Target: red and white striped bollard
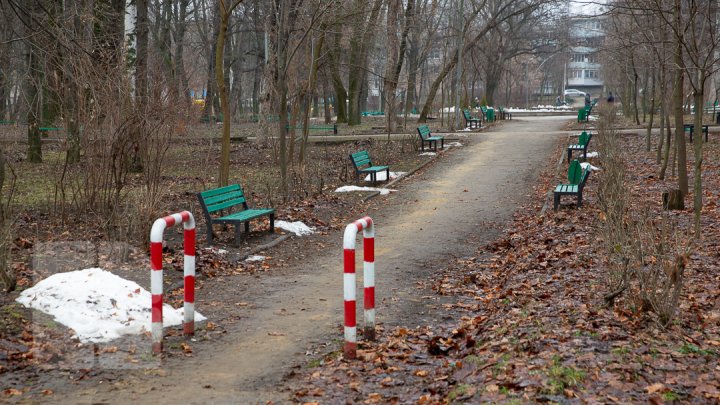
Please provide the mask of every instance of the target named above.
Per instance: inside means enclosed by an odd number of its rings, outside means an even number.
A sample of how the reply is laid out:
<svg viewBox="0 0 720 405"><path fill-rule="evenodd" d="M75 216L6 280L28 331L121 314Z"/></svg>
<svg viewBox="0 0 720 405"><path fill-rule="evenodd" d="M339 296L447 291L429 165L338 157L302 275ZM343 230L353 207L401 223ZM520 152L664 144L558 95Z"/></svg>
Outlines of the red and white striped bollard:
<svg viewBox="0 0 720 405"><path fill-rule="evenodd" d="M156 220L151 229L150 238L151 268L152 318L152 349L155 354L162 352L163 329L163 316L162 312L163 302L163 273L162 264L163 234L165 229L178 223L183 223L184 229L184 320L183 329L184 335L194 335L194 312L195 268L195 241L196 237L195 222L193 215L187 211L183 211Z"/></svg>
<svg viewBox="0 0 720 405"><path fill-rule="evenodd" d="M375 340L375 275L374 252L374 226L373 221L370 217L366 216L348 225L345 230L343 242L344 254L344 335L345 339L344 354L346 358L352 359L356 358L357 340L356 315L356 289L355 256L356 236L359 231L363 230L363 250L364 254L363 273L364 299L364 336L369 340Z"/></svg>

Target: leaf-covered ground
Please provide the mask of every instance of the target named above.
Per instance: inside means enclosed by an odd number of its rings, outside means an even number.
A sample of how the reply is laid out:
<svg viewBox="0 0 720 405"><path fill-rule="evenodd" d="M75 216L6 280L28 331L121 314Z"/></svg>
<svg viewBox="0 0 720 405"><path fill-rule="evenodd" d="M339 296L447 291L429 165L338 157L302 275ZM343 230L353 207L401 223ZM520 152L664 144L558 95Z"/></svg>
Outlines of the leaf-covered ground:
<svg viewBox="0 0 720 405"><path fill-rule="evenodd" d="M720 140L711 133L711 143L706 144L703 179L704 185L703 234L685 270L686 281L678 315L669 327L661 327L654 314L637 310L627 298L620 298L613 307L605 307L607 259L599 235L600 213L597 202L598 176L591 176L585 189L585 205L579 210L566 201L557 214L551 210L539 215L547 193L563 176L567 166L549 162L535 191L536 199L519 212L501 237L492 244L478 248L476 256L454 261L434 283L436 293L456 297L456 304L438 309L447 312L447 324L379 330L378 342L360 342L357 361L346 361L339 351L331 352L291 380L296 403L526 403L531 402L588 403L720 403L720 274L718 193L720 189ZM627 185L633 202L654 215L661 213L661 191L675 187L676 178L658 181L654 154L643 151L644 138L629 135L620 141L627 154ZM683 229L689 227L693 214L691 208L684 211L670 213ZM591 163L602 168L602 158ZM692 196L687 196L686 206L692 206Z"/></svg>

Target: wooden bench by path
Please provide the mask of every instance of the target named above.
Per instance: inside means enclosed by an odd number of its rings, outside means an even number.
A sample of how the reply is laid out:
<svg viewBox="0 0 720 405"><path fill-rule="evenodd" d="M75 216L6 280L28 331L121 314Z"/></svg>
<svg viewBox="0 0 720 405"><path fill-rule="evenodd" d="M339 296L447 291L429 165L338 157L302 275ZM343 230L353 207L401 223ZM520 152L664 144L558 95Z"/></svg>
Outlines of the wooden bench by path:
<svg viewBox="0 0 720 405"><path fill-rule="evenodd" d="M578 160L573 160L568 169L568 183L564 183L558 184L554 190L554 210L557 211L560 204L560 200L563 195L572 195L577 196L577 205L578 207L582 206L582 194L585 184L590 173L589 168L583 169Z"/></svg>
<svg viewBox="0 0 720 405"><path fill-rule="evenodd" d="M689 132L690 136L689 137L690 142L694 141L693 140L694 128L694 124L684 124L683 126L684 132ZM702 133L704 134L705 138L705 142L708 142L708 138L709 126L707 125L702 125Z"/></svg>
<svg viewBox="0 0 720 405"><path fill-rule="evenodd" d="M377 182L377 173L384 171L386 172L386 181L389 181L390 175L389 166L374 166L367 151L363 150L349 155L355 169L356 175L356 184L359 183L360 174L370 174L374 186Z"/></svg>
<svg viewBox="0 0 720 405"><path fill-rule="evenodd" d="M506 110L502 107L500 107L499 110L499 115L501 120L512 120L512 113Z"/></svg>
<svg viewBox="0 0 720 405"><path fill-rule="evenodd" d="M441 145L441 149L444 149L444 137L442 136L432 135L428 126L426 124L421 126L416 129L421 140L421 150L425 151L424 149L425 142L427 142L429 148L434 146L434 150L437 151L437 142L440 141Z"/></svg>
<svg viewBox="0 0 720 405"><path fill-rule="evenodd" d="M582 151L583 155L583 160L587 160L587 149L590 141L592 137L592 133L588 134L585 130L580 135L577 144L572 144L568 146L567 151L568 162L572 162L572 151Z"/></svg>
<svg viewBox="0 0 720 405"><path fill-rule="evenodd" d="M481 119L472 117L472 116L469 110L465 109L463 109L463 115L465 119L466 125L466 127L475 128L481 128Z"/></svg>
<svg viewBox="0 0 720 405"><path fill-rule="evenodd" d="M211 245L213 240L213 224L234 224L235 228L235 243L237 244L240 239L241 229L240 225L244 223L245 227L245 233L249 235L250 229L250 221L268 215L270 223L270 233L274 232L274 219L275 209L251 209L248 205L242 189L239 184L233 184L228 186L204 191L197 194L201 206L206 220L207 243ZM212 216L219 213L221 216L217 217ZM228 215L222 215L225 211Z"/></svg>

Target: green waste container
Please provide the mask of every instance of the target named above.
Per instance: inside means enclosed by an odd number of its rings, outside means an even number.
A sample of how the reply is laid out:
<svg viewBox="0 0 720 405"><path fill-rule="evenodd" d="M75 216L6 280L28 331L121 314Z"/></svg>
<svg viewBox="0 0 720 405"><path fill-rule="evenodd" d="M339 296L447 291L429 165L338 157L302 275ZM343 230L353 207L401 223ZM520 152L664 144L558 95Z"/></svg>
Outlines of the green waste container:
<svg viewBox="0 0 720 405"><path fill-rule="evenodd" d="M495 112L494 108L488 108L487 111L487 121L490 122L494 122L495 118Z"/></svg>

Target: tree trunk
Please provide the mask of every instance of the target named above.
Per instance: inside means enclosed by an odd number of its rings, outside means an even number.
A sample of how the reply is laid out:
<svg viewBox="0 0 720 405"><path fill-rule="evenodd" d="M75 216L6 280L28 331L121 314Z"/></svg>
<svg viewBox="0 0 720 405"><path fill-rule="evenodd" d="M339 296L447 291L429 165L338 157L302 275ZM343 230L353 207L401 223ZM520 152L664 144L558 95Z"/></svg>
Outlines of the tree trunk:
<svg viewBox="0 0 720 405"><path fill-rule="evenodd" d="M216 83L220 99L220 103L223 113L223 129L221 141L221 155L218 180L219 187L227 186L229 182L230 142L230 109L226 87L224 65L223 66L225 41L229 19L234 9L242 0L233 0L232 4L227 4L230 0L218 0L219 27L216 45L215 61L216 71Z"/></svg>
<svg viewBox="0 0 720 405"><path fill-rule="evenodd" d="M348 113L348 125L357 125L361 123L362 95L364 85L366 88L365 80L367 76L367 60L368 50L371 45L375 27L379 18L381 6L384 0L373 0L368 18L357 19L357 22L353 26L352 36L350 42L348 84L348 96L349 100ZM355 2L356 10L363 10L366 3L364 0L358 0Z"/></svg>
<svg viewBox="0 0 720 405"><path fill-rule="evenodd" d="M694 131L693 146L695 158L694 167L693 209L694 211L694 222L695 238L698 239L701 237L701 230L700 219L703 205L702 178L703 148L703 143L704 139L702 130L702 126L704 91L705 76L702 70L697 73L699 85L695 93L695 110Z"/></svg>
<svg viewBox="0 0 720 405"><path fill-rule="evenodd" d="M663 210L684 210L684 193L680 190L675 189L663 192L662 196Z"/></svg>
<svg viewBox="0 0 720 405"><path fill-rule="evenodd" d="M206 92L203 116L209 122L211 122L215 111L214 106L216 98L215 95L215 89L217 84L216 73L216 65L217 59L216 54L210 52L208 56L208 64ZM220 19L219 4L218 7L214 8L212 27L213 34L211 43L208 45L208 49L216 49L218 43L218 39L220 27Z"/></svg>
<svg viewBox="0 0 720 405"><path fill-rule="evenodd" d="M666 137L664 153L661 169L659 176L659 180L664 180L666 176L666 171L669 164L670 156L670 151L673 146L672 141L672 134L670 125L669 114L667 107L664 102L661 113L663 114L666 127Z"/></svg>
<svg viewBox="0 0 720 405"><path fill-rule="evenodd" d="M673 98L674 106L675 132L678 176L678 187L684 194L688 194L688 179L686 157L686 148L683 124L683 87L684 89L683 53L682 38L676 38L675 67L675 74ZM682 13L681 0L675 0L675 21L678 33L682 33L681 11Z"/></svg>

